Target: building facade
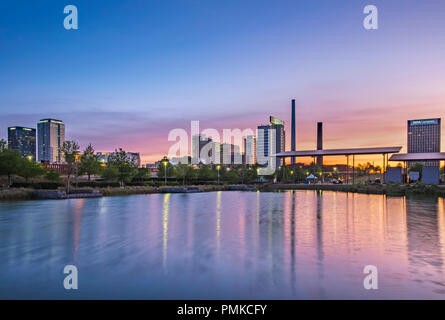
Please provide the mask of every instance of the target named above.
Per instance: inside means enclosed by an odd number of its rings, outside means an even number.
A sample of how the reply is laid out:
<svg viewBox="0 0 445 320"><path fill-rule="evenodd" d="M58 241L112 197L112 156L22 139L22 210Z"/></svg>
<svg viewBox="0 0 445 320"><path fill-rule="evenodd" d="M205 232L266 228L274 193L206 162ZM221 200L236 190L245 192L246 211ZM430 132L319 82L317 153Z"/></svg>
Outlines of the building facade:
<svg viewBox="0 0 445 320"><path fill-rule="evenodd" d="M34 161L36 161L36 129L16 126L17 127L8 127L8 148L14 150L18 151L22 156Z"/></svg>
<svg viewBox="0 0 445 320"><path fill-rule="evenodd" d="M256 137L252 135L248 136L244 139L244 152L245 158L244 163L248 165L252 165L256 164Z"/></svg>
<svg viewBox="0 0 445 320"><path fill-rule="evenodd" d="M270 121L269 125L264 125L258 126L257 131L257 163L268 166L271 170L277 170L280 166L284 164L284 159L281 159L274 156L274 154L286 151L285 150L285 128L284 130L285 123L281 120L270 115Z"/></svg>
<svg viewBox="0 0 445 320"><path fill-rule="evenodd" d="M441 148L441 118L436 118L432 119L408 120L407 145L407 149L408 153L423 153L440 152ZM439 161L427 161L424 166L433 166L435 167L440 165Z"/></svg>
<svg viewBox="0 0 445 320"><path fill-rule="evenodd" d="M192 163L195 164L203 163L205 164L209 164L211 163L212 155L212 150L214 149L214 145L212 145L212 139L208 138L204 135L196 135L192 136Z"/></svg>
<svg viewBox="0 0 445 320"><path fill-rule="evenodd" d="M43 161L51 163L61 163L64 161L63 156L62 147L65 140L65 124L61 120L49 119L41 119L37 125L38 143L38 161L41 162Z"/></svg>

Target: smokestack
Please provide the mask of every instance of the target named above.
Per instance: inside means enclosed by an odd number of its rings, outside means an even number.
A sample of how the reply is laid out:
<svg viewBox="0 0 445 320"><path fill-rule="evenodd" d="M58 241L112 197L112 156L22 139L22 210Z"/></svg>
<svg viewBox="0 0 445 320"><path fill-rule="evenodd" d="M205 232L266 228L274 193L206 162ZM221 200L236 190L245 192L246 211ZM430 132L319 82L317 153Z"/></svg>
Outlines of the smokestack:
<svg viewBox="0 0 445 320"><path fill-rule="evenodd" d="M295 117L295 99L292 99L292 107L291 126L291 151L296 151L296 136ZM296 160L295 157L292 157L291 160L291 164L295 164Z"/></svg>
<svg viewBox="0 0 445 320"><path fill-rule="evenodd" d="M317 150L323 150L323 124L322 122L318 122L317 125ZM323 164L323 158L322 156L318 156L317 159L317 165L322 166Z"/></svg>

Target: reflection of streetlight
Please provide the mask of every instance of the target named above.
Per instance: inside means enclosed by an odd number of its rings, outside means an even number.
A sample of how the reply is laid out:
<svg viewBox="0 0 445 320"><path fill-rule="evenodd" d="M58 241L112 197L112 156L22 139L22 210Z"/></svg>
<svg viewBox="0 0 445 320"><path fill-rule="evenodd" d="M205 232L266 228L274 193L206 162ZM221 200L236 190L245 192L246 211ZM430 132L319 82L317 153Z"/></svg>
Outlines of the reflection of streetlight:
<svg viewBox="0 0 445 320"><path fill-rule="evenodd" d="M218 185L220 181L220 165L217 165L216 167L218 175Z"/></svg>
<svg viewBox="0 0 445 320"><path fill-rule="evenodd" d="M168 161L165 157L162 161L162 163L164 166L164 171L165 185L167 185L167 180L166 171L168 163Z"/></svg>

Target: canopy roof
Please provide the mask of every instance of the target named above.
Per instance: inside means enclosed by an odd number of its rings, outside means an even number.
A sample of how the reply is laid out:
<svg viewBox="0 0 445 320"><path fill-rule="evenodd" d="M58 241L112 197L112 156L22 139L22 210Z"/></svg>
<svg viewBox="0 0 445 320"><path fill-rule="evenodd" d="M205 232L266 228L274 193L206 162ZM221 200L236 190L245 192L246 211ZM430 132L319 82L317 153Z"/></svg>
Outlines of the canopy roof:
<svg viewBox="0 0 445 320"><path fill-rule="evenodd" d="M403 147L378 147L376 148L363 148L341 149L334 149L316 150L294 151L283 152L276 154L276 157L282 158L291 157L306 157L327 156L331 156L346 155L344 156L353 155L360 155L379 154L383 154L398 153Z"/></svg>
<svg viewBox="0 0 445 320"><path fill-rule="evenodd" d="M422 161L441 160L445 160L445 152L441 153L439 152L437 153L415 153L399 154L395 154L390 157L389 161Z"/></svg>

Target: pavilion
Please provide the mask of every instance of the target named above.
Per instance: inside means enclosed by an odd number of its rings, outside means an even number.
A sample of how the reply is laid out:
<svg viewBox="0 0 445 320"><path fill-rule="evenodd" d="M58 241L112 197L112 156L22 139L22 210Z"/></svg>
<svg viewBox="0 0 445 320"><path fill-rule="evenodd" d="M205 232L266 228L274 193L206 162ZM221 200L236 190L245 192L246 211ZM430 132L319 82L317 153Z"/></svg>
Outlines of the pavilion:
<svg viewBox="0 0 445 320"><path fill-rule="evenodd" d="M340 149L307 150L303 151L291 151L283 152L275 154L276 157L284 159L286 158L307 157L313 157L315 162L315 157L338 156L346 156L347 160L347 176L349 176L349 157L353 156L352 157L352 181L354 184L355 174L355 156L360 155L366 155L381 154L383 157L383 172L386 172L386 168L388 163L388 154L394 154L399 153L402 147L377 147L373 148L362 148ZM394 157L394 155L390 158Z"/></svg>

